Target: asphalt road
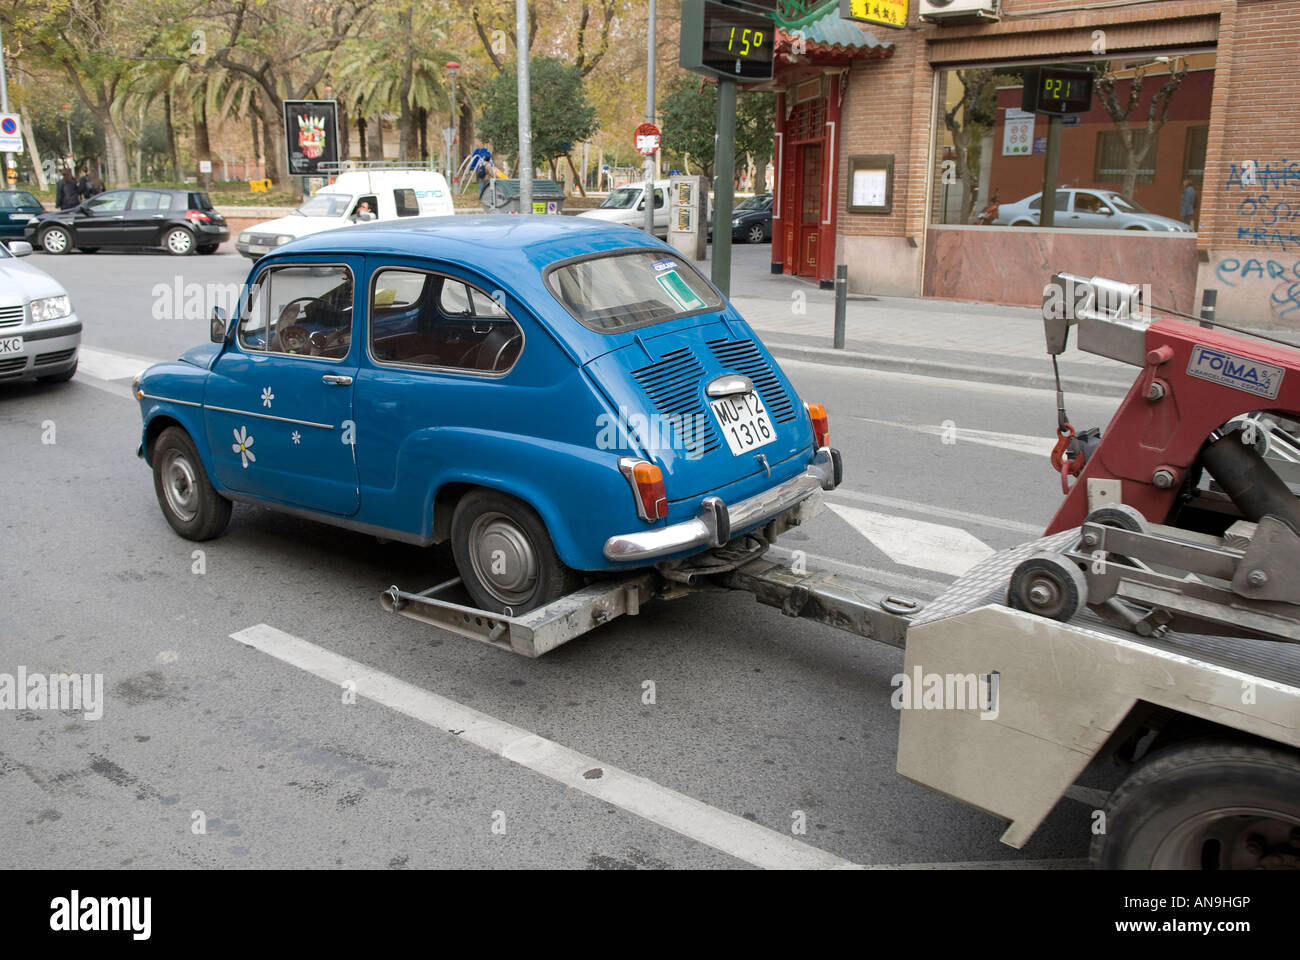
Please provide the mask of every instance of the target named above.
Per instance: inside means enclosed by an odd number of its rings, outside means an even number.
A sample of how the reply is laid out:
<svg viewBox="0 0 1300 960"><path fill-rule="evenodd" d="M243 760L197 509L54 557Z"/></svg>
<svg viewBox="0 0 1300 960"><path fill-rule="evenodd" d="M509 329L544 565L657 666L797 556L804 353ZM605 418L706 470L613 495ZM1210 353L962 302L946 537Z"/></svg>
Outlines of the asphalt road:
<svg viewBox="0 0 1300 960"><path fill-rule="evenodd" d="M67 285L85 328L83 370L67 385L0 385L1 587L0 671L102 673L103 718L33 709L0 711L0 866L737 868L762 859L720 851L710 838L739 818L795 842L793 848L861 865L997 863L1026 867L1074 865L1087 855L1089 808L1064 800L1023 852L1000 845L1000 821L903 780L894 770L898 716L889 702L902 651L783 616L743 595L708 594L656 604L531 662L381 611L377 595L391 583L419 590L453 574L449 550L391 544L256 508L239 507L225 536L199 546L174 536L159 512L148 468L136 458L140 417L124 379L144 360L170 359L207 336L208 285L240 284L248 270L242 258L103 253L32 259ZM933 597L972 557L1029 539L1049 521L1061 494L1046 457L1055 421L1053 397L1043 391L784 363L804 398L826 403L847 476L824 515L780 541L821 564L924 598ZM495 724L510 724L576 753L585 778L612 777L641 799L612 803L477 746ZM359 696L352 704L327 674L231 638L261 623L307 643L313 660L405 680L392 706ZM1104 424L1115 402L1078 397L1071 405L1076 422ZM489 718L469 732L439 726L463 707ZM678 794L692 801L684 817L658 815ZM756 840L743 831L730 849L750 850ZM643 702L646 680L654 682L654 704ZM803 813L807 833L791 834Z"/></svg>

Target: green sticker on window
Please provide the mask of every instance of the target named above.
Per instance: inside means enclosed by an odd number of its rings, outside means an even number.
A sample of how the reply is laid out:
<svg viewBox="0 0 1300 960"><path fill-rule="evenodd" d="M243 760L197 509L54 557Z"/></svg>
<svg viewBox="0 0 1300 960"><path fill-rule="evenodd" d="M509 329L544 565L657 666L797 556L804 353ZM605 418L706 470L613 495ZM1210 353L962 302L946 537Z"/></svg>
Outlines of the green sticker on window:
<svg viewBox="0 0 1300 960"><path fill-rule="evenodd" d="M705 306L705 302L692 291L675 269L659 275L655 278L660 285L678 305L684 311L690 311Z"/></svg>

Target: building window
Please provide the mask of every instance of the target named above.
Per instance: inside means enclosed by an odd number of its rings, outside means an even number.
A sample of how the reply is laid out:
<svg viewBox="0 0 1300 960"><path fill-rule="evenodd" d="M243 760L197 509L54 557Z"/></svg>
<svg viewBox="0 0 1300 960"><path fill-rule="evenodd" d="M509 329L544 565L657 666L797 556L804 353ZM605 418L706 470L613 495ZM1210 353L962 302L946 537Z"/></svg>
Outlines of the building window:
<svg viewBox="0 0 1300 960"><path fill-rule="evenodd" d="M1100 130L1097 136L1094 181L1099 184L1123 184L1129 169L1130 156L1134 163L1138 164L1136 182L1142 184L1155 183L1155 159L1158 153L1158 136L1150 139L1145 131L1130 130L1131 147L1126 147L1120 132L1116 130Z"/></svg>
<svg viewBox="0 0 1300 960"><path fill-rule="evenodd" d="M1186 134L1184 157L1184 178L1199 181L1203 180L1208 144L1209 129L1208 125L1189 127Z"/></svg>

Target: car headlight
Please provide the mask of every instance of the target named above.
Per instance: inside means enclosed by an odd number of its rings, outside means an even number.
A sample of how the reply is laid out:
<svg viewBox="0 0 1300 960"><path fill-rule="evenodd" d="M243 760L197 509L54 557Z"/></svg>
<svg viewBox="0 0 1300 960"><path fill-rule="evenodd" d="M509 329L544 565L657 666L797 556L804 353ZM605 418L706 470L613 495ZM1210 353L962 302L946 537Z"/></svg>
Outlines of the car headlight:
<svg viewBox="0 0 1300 960"><path fill-rule="evenodd" d="M732 227L737 227L741 225L741 219L732 219Z"/></svg>
<svg viewBox="0 0 1300 960"><path fill-rule="evenodd" d="M250 234L247 232L242 232L238 238L238 242L246 244L250 242Z"/></svg>
<svg viewBox="0 0 1300 960"><path fill-rule="evenodd" d="M31 301L31 318L33 322L37 322L62 318L68 316L72 313L70 298L66 295L40 299Z"/></svg>
<svg viewBox="0 0 1300 960"><path fill-rule="evenodd" d="M278 235L276 238L276 244L281 245L285 244L295 239L292 235Z"/></svg>

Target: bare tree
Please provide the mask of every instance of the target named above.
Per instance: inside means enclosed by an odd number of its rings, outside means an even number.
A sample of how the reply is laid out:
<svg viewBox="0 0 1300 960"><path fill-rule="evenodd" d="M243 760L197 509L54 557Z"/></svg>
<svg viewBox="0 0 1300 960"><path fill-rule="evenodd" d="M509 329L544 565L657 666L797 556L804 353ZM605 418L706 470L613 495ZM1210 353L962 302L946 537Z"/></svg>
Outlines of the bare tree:
<svg viewBox="0 0 1300 960"><path fill-rule="evenodd" d="M1118 89L1119 80L1109 68L1110 64L1103 64L1094 83L1094 89L1116 128L1125 152L1126 166L1120 193L1132 201L1139 174L1155 149L1158 133L1168 121L1171 102L1188 72L1185 59L1180 58L1171 63L1168 77L1151 98L1142 128L1145 134L1142 144L1138 146L1129 119L1140 103L1147 65L1137 67L1134 71L1123 103Z"/></svg>

